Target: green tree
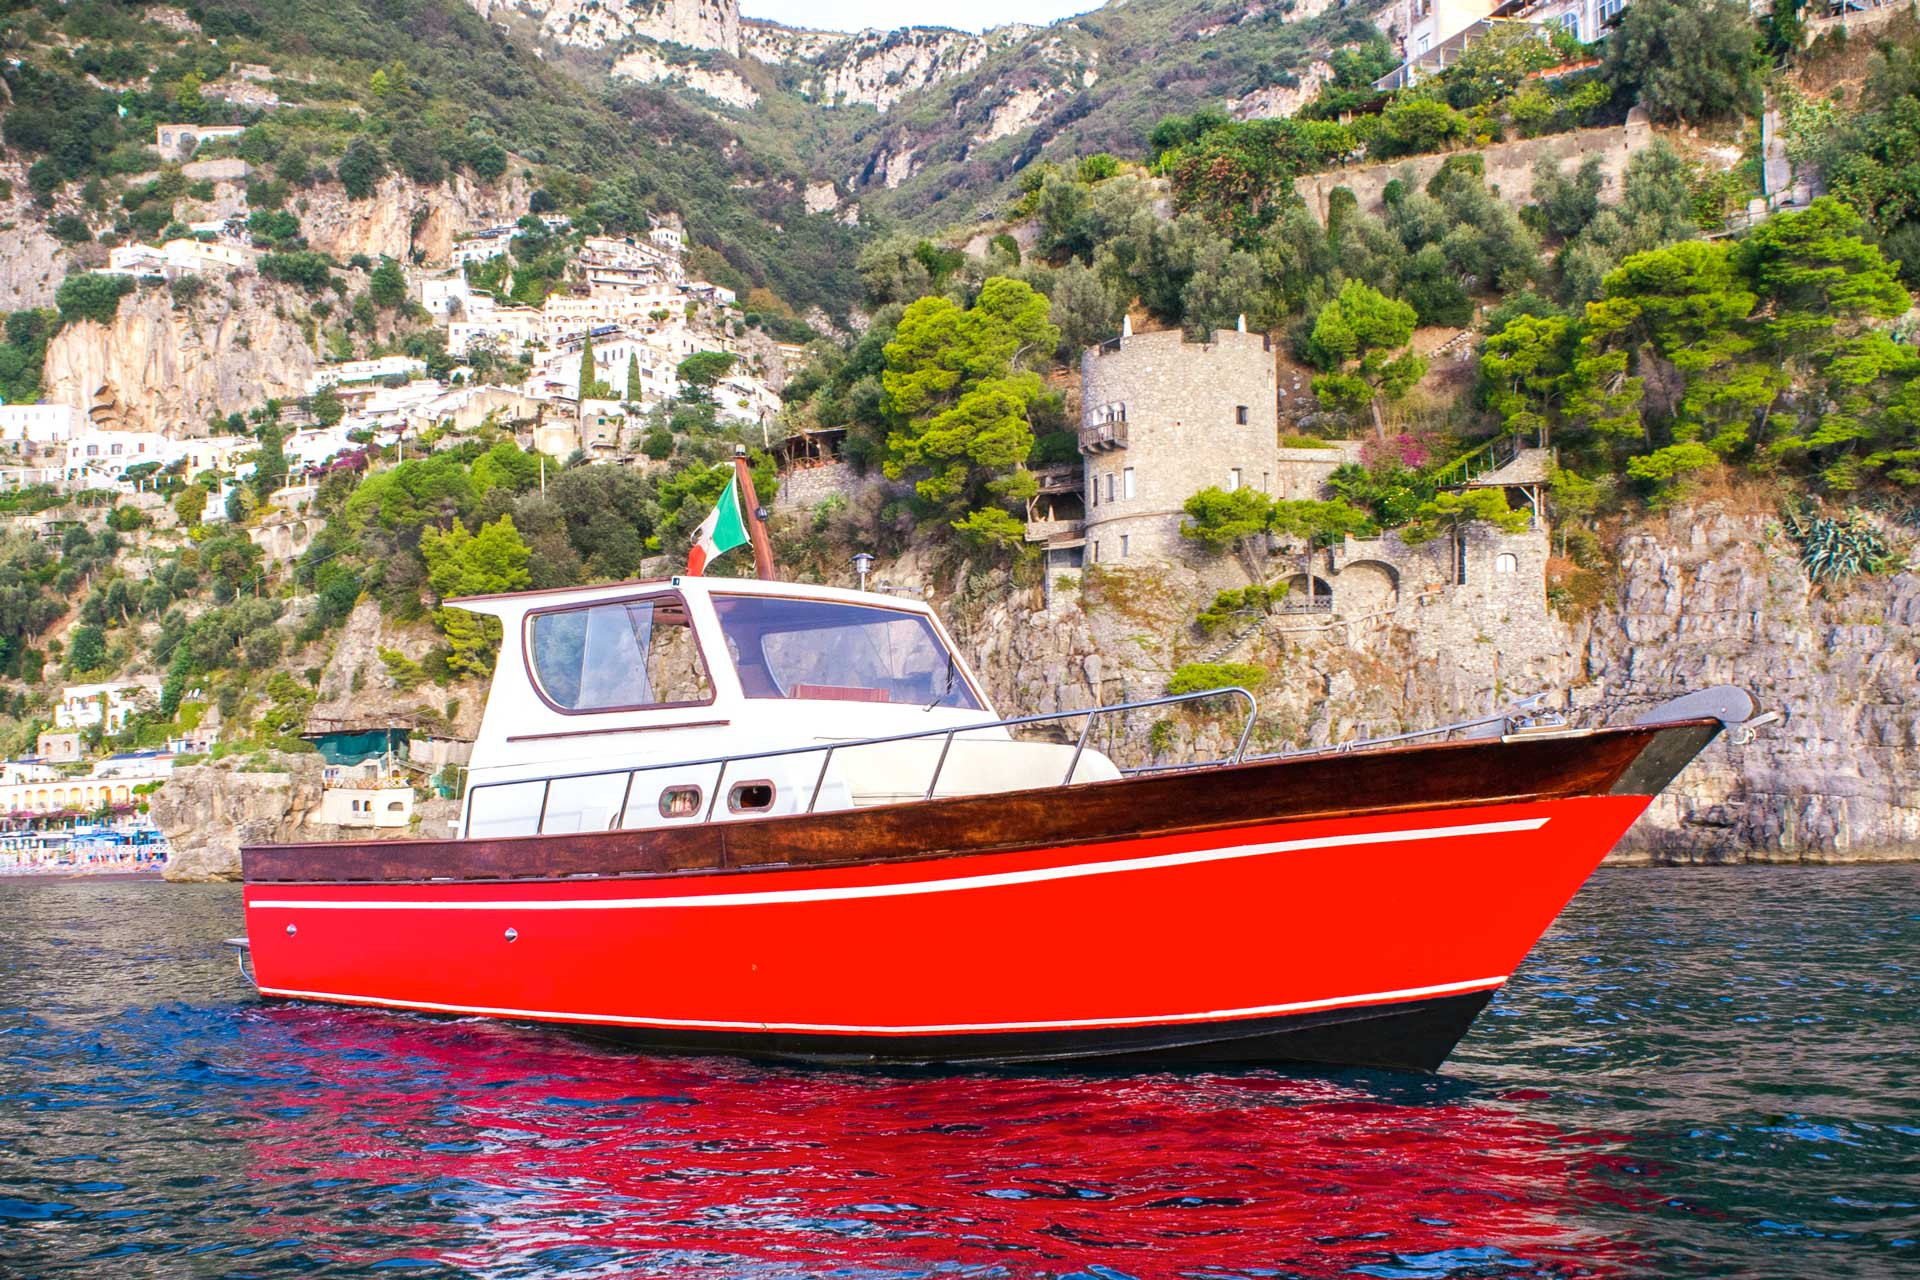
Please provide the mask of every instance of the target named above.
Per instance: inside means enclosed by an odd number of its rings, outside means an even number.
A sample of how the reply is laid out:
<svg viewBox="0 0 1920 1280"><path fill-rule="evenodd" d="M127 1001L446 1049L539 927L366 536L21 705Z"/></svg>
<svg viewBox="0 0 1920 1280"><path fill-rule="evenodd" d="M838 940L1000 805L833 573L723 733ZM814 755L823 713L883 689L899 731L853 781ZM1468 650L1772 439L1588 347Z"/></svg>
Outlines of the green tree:
<svg viewBox="0 0 1920 1280"><path fill-rule="evenodd" d="M736 362L736 357L729 353L717 351L699 351L683 359L676 368L676 375L683 385L694 388L700 395L710 395L716 384L730 373Z"/></svg>
<svg viewBox="0 0 1920 1280"><path fill-rule="evenodd" d="M988 505L1024 500L1033 495L1035 482L1023 466L1035 444L1028 410L1044 392L1040 378L1027 367L1051 354L1060 334L1049 319L1049 301L1022 281L997 276L985 282L973 307L963 308L945 297L925 297L908 306L884 352L883 405L890 426L884 470L891 479L915 476L916 495L930 509L957 521ZM990 527L977 521L968 532L986 532Z"/></svg>
<svg viewBox="0 0 1920 1280"><path fill-rule="evenodd" d="M1604 76L1614 88L1616 100L1639 104L1657 121L1699 122L1742 114L1757 100L1756 33L1745 0L1637 0L1626 9L1618 29L1607 42Z"/></svg>
<svg viewBox="0 0 1920 1280"><path fill-rule="evenodd" d="M405 276L399 264L390 258L383 258L370 275L368 292L374 303L380 307L390 310L402 307L407 302L407 288Z"/></svg>
<svg viewBox="0 0 1920 1280"><path fill-rule="evenodd" d="M1541 447L1548 446L1557 408L1567 390L1567 379L1577 355L1579 331L1566 317L1520 315L1485 341L1479 364L1483 400L1491 410L1500 415L1508 432L1534 433Z"/></svg>
<svg viewBox="0 0 1920 1280"><path fill-rule="evenodd" d="M630 355L623 392L624 399L631 403L638 403L642 397L643 383L637 352Z"/></svg>
<svg viewBox="0 0 1920 1280"><path fill-rule="evenodd" d="M529 585L528 561L531 553L508 514L472 533L458 522L445 532L429 528L421 534L420 550L428 568L428 583L442 600L453 597L520 590ZM434 616L446 637L451 651L446 663L452 671L484 675L490 672L502 630L498 619L442 606Z"/></svg>
<svg viewBox="0 0 1920 1280"><path fill-rule="evenodd" d="M284 433L277 424L270 423L261 430L259 448L256 454L252 482L255 492L262 501L286 483L289 467L284 450Z"/></svg>
<svg viewBox="0 0 1920 1280"><path fill-rule="evenodd" d="M1401 529L1401 536L1408 545L1419 545L1447 533L1458 537L1467 525L1477 522L1487 523L1500 530L1511 533L1524 531L1531 524L1528 511L1510 509L1503 490L1495 488L1478 488L1461 491L1443 491L1420 505L1413 521Z"/></svg>
<svg viewBox="0 0 1920 1280"><path fill-rule="evenodd" d="M1614 347L1614 354L1629 353L1643 366L1651 355L1680 374L1685 388L1674 413L1673 437L1682 443L1704 438L1722 456L1748 445L1758 414L1772 404L1784 385L1784 373L1770 364L1745 358L1757 344L1748 321L1758 300L1737 272L1730 248L1722 242L1689 241L1627 258L1604 282L1604 298L1588 307L1589 343L1598 348Z"/></svg>
<svg viewBox="0 0 1920 1280"><path fill-rule="evenodd" d="M323 427L335 425L342 420L345 414L345 404L334 385L328 384L312 396L309 401L309 410L317 423Z"/></svg>
<svg viewBox="0 0 1920 1280"><path fill-rule="evenodd" d="M200 522L208 502L208 490L200 484L194 483L185 486L174 496L173 505L177 516L182 526L190 528Z"/></svg>
<svg viewBox="0 0 1920 1280"><path fill-rule="evenodd" d="M128 276L99 273L86 273L68 276L56 289L55 302L63 322L90 320L103 324L110 324L114 321L121 299L135 290L135 282Z"/></svg>
<svg viewBox="0 0 1920 1280"><path fill-rule="evenodd" d="M349 197L356 200L368 198L373 194L376 185L386 172L386 160L377 147L363 137L351 143L336 167L338 175Z"/></svg>
<svg viewBox="0 0 1920 1280"><path fill-rule="evenodd" d="M107 659L107 650L103 631L99 626L83 624L75 627L70 635L68 653L70 667L76 673L94 672L104 666Z"/></svg>
<svg viewBox="0 0 1920 1280"><path fill-rule="evenodd" d="M1425 374L1425 361L1407 349L1416 320L1416 311L1410 304L1390 298L1356 280L1348 280L1317 316L1307 342L1307 358L1326 372L1312 380L1314 392L1324 407L1352 412L1369 407L1377 433L1385 433L1379 402L1399 399Z"/></svg>

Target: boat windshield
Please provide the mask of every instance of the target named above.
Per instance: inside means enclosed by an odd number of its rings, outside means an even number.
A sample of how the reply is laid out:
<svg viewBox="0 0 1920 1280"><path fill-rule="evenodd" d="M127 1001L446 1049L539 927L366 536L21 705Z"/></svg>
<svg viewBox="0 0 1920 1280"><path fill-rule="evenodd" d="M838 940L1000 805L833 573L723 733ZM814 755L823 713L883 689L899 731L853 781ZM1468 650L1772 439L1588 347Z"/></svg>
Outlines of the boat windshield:
<svg viewBox="0 0 1920 1280"><path fill-rule="evenodd" d="M837 700L981 709L952 655L926 617L905 611L824 601L772 597L715 595L712 599L727 646L747 697Z"/></svg>

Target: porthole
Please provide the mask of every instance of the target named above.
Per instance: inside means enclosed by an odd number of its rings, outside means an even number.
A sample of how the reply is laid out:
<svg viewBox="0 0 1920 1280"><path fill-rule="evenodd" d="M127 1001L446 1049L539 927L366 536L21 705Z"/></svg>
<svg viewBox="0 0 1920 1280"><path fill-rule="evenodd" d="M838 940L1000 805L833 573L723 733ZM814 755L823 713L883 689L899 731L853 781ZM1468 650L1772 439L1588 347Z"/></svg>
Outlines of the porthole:
<svg viewBox="0 0 1920 1280"><path fill-rule="evenodd" d="M736 783L730 790L728 800L730 811L736 813L765 812L771 810L775 796L775 788L773 782L762 780Z"/></svg>
<svg viewBox="0 0 1920 1280"><path fill-rule="evenodd" d="M662 791L659 802L659 811L662 817L672 819L697 815L701 808L702 792L698 786L687 785L668 787Z"/></svg>

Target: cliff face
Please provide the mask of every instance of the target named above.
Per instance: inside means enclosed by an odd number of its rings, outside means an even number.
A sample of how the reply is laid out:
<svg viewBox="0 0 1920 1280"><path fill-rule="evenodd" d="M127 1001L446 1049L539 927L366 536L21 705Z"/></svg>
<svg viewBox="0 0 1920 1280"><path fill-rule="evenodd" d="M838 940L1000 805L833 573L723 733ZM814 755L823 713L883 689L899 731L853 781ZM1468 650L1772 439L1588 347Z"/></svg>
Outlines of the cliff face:
<svg viewBox="0 0 1920 1280"><path fill-rule="evenodd" d="M520 166L514 163L497 183L481 184L462 172L441 186L423 187L396 173L385 176L368 199L352 200L338 183L322 185L305 197L300 213L302 227L312 247L344 261L357 254L388 257L432 267L445 266L455 238L473 229L518 220L527 210L531 189L520 175Z"/></svg>
<svg viewBox="0 0 1920 1280"><path fill-rule="evenodd" d="M1843 589L1815 591L1797 562L1797 548L1767 516L1703 508L1677 510L1621 534L1614 599L1576 626L1555 621L1519 646L1501 640L1439 648L1418 631L1355 628L1353 634L1277 615L1233 643L1198 639L1188 624L1202 603L1232 576L1219 565L1108 572L1059 579L1048 608L1039 589L956 597L908 562L890 568L893 580L921 584L940 600L1004 714L1035 713L1157 696L1175 665L1205 658L1258 662L1273 673L1261 691L1255 751L1324 744L1471 718L1539 690L1568 690L1573 707L1624 721L1680 693L1715 684L1739 684L1782 718L1747 744L1718 739L1654 803L1622 843L1614 861L1680 863L1843 861L1916 857L1920 850L1920 639L1920 574L1861 579ZM1209 758L1229 750L1236 723L1175 715L1167 759ZM1130 763L1144 763L1153 716L1142 713L1117 733Z"/></svg>
<svg viewBox="0 0 1920 1280"><path fill-rule="evenodd" d="M728 105L743 109L752 108L759 100L759 94L741 75L725 68L710 68L691 62L677 62L658 49L649 47L636 49L619 57L612 66L611 74L617 78L682 85Z"/></svg>
<svg viewBox="0 0 1920 1280"><path fill-rule="evenodd" d="M33 207L25 179L25 166L12 160L0 162L0 178L12 184L12 195L0 203L0 312L51 306L59 283L69 271L76 269L71 252L47 232L43 214Z"/></svg>
<svg viewBox="0 0 1920 1280"><path fill-rule="evenodd" d="M316 820L323 797L323 762L317 753L288 754L270 753L258 768L252 757L243 769L240 757L179 769L151 798L151 818L168 839L169 855L163 876L177 882L236 881L242 877L241 849L247 845L373 839L415 839L444 835L459 812L457 802L437 798L415 805L416 823L407 828L346 828Z"/></svg>
<svg viewBox="0 0 1920 1280"><path fill-rule="evenodd" d="M146 287L123 300L112 325L83 321L64 327L48 346L45 374L48 400L75 406L102 428L194 434L203 432L210 417L256 408L265 398L302 395L316 359L295 314L305 309L305 297L246 272L225 279L215 279L192 304L176 306L166 289Z"/></svg>
<svg viewBox="0 0 1920 1280"><path fill-rule="evenodd" d="M1656 861L1839 860L1911 855L1920 845L1920 677L1920 578L1911 573L1858 580L1843 591L1815 592L1801 570L1793 541L1765 516L1677 512L1624 537L1617 602L1594 619L1582 649L1583 672L1611 698L1720 683L1741 684L1782 718L1749 745L1715 744L1654 804L1623 846L1623 852Z"/></svg>
<svg viewBox="0 0 1920 1280"><path fill-rule="evenodd" d="M737 0L519 0L513 7L538 17L542 36L558 44L597 50L617 46L634 36L696 48L717 49L737 56L741 48L741 22ZM490 2L485 9L475 0L475 8L490 18L508 5Z"/></svg>
<svg viewBox="0 0 1920 1280"><path fill-rule="evenodd" d="M815 70L803 81L806 94L824 105L870 104L883 111L907 95L940 81L960 76L979 66L993 52L1024 40L1033 28L1009 25L978 35L941 29L909 28L889 32L867 31L815 52L807 60Z"/></svg>

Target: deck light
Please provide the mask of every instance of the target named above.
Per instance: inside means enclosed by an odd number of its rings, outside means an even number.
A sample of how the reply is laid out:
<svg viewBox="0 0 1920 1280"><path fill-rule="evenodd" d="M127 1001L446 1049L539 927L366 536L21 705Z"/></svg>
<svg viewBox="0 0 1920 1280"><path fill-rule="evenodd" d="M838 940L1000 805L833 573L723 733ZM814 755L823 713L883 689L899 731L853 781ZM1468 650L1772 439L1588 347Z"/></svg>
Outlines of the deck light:
<svg viewBox="0 0 1920 1280"><path fill-rule="evenodd" d="M855 554L852 558L851 563L858 577L860 590L865 592L868 575L876 558L873 555L863 551Z"/></svg>

